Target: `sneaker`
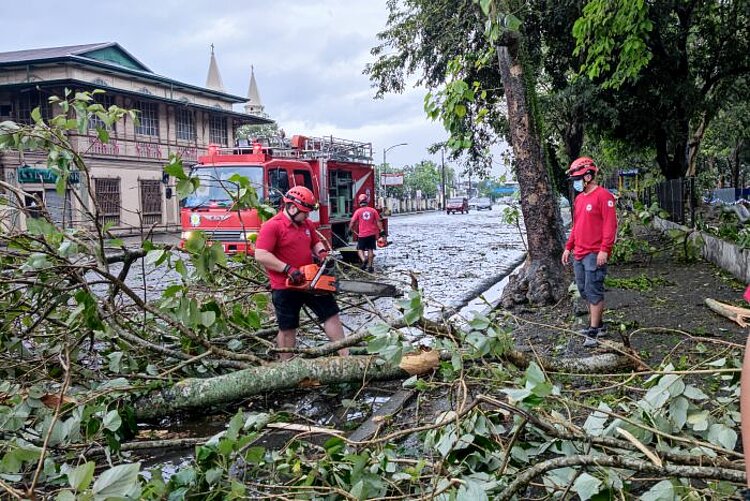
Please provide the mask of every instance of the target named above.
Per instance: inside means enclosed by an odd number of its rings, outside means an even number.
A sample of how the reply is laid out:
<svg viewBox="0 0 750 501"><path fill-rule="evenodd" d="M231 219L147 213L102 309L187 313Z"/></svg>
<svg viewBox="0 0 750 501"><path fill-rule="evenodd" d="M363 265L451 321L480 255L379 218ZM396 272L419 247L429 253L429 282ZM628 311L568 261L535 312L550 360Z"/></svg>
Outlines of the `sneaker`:
<svg viewBox="0 0 750 501"><path fill-rule="evenodd" d="M362 263L360 267L362 271L367 271L367 265L366 263Z"/></svg>
<svg viewBox="0 0 750 501"><path fill-rule="evenodd" d="M581 335L593 337L606 337L607 333L606 325L603 325L597 328L591 327L589 326L578 330L578 333Z"/></svg>
<svg viewBox="0 0 750 501"><path fill-rule="evenodd" d="M587 335L584 341L583 346L584 348L588 348L597 346L598 342L596 337Z"/></svg>
<svg viewBox="0 0 750 501"><path fill-rule="evenodd" d="M370 267L366 270L370 273L374 273L374 267Z"/></svg>

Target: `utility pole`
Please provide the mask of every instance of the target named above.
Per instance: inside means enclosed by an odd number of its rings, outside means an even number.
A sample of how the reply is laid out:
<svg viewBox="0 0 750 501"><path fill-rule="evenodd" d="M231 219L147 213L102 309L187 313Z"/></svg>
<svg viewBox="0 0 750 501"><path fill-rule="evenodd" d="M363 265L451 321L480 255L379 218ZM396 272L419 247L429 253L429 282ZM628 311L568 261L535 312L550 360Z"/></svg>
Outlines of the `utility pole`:
<svg viewBox="0 0 750 501"><path fill-rule="evenodd" d="M444 147L441 151L441 162L442 184L442 204L441 209L445 209L446 205L446 174L445 170L444 151Z"/></svg>

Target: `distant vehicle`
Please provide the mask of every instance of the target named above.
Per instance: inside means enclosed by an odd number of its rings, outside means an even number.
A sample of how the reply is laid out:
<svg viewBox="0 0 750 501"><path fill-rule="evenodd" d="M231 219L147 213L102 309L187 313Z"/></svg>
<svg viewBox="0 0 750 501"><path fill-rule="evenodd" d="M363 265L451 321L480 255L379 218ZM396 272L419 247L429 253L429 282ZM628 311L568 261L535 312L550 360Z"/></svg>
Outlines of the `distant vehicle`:
<svg viewBox="0 0 750 501"><path fill-rule="evenodd" d="M476 197L469 200L469 209L484 210L482 209L492 210L492 202L490 198L484 197Z"/></svg>
<svg viewBox="0 0 750 501"><path fill-rule="evenodd" d="M450 214L458 212L465 213L469 213L469 204L467 198L456 197L448 200L446 204L446 213Z"/></svg>

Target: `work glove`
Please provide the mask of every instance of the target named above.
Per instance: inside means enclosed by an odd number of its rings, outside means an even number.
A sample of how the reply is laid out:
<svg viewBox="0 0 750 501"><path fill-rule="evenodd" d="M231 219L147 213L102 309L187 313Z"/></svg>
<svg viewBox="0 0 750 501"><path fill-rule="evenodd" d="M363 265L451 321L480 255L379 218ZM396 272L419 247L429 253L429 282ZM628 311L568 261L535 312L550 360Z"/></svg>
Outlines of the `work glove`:
<svg viewBox="0 0 750 501"><path fill-rule="evenodd" d="M287 275L289 284L296 286L305 284L305 277L303 273L297 268L291 266L287 264L283 271Z"/></svg>
<svg viewBox="0 0 750 501"><path fill-rule="evenodd" d="M380 230L379 236L382 237L386 237L386 232L387 231L383 230L381 232Z"/></svg>

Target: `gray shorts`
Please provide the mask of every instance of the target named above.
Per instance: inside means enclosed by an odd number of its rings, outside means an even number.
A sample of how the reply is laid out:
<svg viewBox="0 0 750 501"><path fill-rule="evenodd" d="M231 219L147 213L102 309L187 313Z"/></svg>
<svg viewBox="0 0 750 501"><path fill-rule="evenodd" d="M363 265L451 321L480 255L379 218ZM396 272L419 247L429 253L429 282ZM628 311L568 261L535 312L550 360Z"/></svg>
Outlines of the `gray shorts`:
<svg viewBox="0 0 750 501"><path fill-rule="evenodd" d="M590 304L596 305L604 300L604 282L607 272L607 265L600 267L596 266L597 253L591 253L584 256L581 260L573 259L573 265L576 283L581 297Z"/></svg>

